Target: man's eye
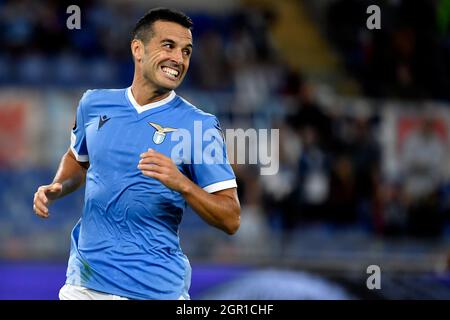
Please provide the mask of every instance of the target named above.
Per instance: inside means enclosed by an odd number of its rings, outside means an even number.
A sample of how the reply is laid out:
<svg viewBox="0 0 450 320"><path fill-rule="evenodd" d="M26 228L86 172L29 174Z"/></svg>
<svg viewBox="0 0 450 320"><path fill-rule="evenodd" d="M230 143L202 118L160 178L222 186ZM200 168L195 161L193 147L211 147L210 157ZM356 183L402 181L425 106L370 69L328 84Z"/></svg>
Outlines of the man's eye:
<svg viewBox="0 0 450 320"><path fill-rule="evenodd" d="M168 44L164 44L163 47L170 48L170 49L173 48L172 44L166 43Z"/></svg>
<svg viewBox="0 0 450 320"><path fill-rule="evenodd" d="M191 53L191 51L189 50L185 50L183 51L185 55L189 56Z"/></svg>

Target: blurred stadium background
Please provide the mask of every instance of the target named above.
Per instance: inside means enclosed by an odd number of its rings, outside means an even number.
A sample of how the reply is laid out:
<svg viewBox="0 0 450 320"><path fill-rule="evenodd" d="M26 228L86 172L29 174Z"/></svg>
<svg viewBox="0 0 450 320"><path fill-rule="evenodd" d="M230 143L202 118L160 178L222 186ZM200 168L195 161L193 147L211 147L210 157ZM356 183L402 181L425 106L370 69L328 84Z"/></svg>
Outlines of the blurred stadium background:
<svg viewBox="0 0 450 320"><path fill-rule="evenodd" d="M207 225L191 212L185 214L180 233L182 246L194 266L191 293L193 299L450 299L450 293L450 168L449 153L450 121L450 0L418 1L311 0L145 1L94 0L76 2L81 9L81 30L68 30L66 8L73 3L64 1L0 0L0 299L57 299L57 293L64 281L71 229L81 214L84 191L79 191L54 204L52 217L47 220L38 219L32 212L33 194L38 186L51 182L61 156L69 145L70 131L78 100L87 88L125 88L131 84L133 66L129 50L129 33L136 20L151 7L162 5L183 10L193 18L195 48L187 78L177 92L205 110L217 114L224 128L280 128L280 170L276 176L260 176L258 165L235 165L242 208L242 223L237 235L230 237ZM375 3L381 7L381 30L368 30L366 7ZM368 265L378 265L381 269L381 290L369 290L366 286Z"/></svg>

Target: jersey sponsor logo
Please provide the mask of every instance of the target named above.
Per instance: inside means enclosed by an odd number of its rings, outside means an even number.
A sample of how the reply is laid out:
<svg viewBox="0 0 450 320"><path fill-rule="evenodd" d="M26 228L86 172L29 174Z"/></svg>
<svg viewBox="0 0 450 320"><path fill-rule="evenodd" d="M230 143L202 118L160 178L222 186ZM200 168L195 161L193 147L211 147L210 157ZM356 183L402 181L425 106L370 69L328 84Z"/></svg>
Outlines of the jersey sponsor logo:
<svg viewBox="0 0 450 320"><path fill-rule="evenodd" d="M111 119L111 118L106 115L102 115L104 116L100 116L99 119L98 130L108 121Z"/></svg>
<svg viewBox="0 0 450 320"><path fill-rule="evenodd" d="M149 126L150 125L156 129L156 130L153 136L153 142L156 144L161 144L165 139L166 133L177 131L179 129L171 128L169 127L165 128L160 125L155 123L149 122Z"/></svg>

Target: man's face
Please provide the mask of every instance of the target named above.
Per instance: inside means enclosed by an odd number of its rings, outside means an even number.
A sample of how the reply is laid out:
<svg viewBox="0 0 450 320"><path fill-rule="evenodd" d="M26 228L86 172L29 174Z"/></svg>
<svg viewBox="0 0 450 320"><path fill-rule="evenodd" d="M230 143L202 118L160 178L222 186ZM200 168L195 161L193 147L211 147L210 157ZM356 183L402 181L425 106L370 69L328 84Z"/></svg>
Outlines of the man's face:
<svg viewBox="0 0 450 320"><path fill-rule="evenodd" d="M142 73L144 78L158 89L172 90L180 85L188 69L192 50L192 35L190 30L176 23L164 21L156 21L152 26L153 33L152 37L144 45L144 53L142 57L141 66Z"/></svg>

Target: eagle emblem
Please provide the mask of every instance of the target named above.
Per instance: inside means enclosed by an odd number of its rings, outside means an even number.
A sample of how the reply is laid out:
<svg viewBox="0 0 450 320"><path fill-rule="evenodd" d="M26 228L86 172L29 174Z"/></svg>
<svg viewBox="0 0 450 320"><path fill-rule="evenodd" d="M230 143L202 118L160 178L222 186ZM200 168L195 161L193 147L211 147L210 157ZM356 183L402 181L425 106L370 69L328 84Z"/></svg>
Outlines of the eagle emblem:
<svg viewBox="0 0 450 320"><path fill-rule="evenodd" d="M156 129L156 130L153 136L153 142L156 144L160 144L164 141L166 134L167 133L176 131L179 129L171 128L169 127L165 128L155 123L149 122L150 125Z"/></svg>

